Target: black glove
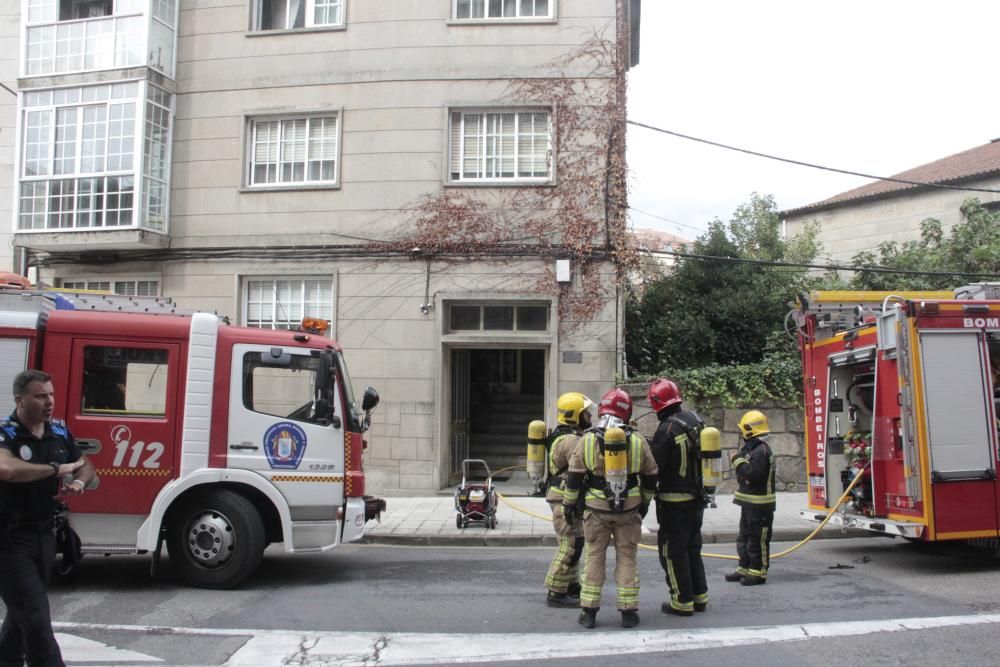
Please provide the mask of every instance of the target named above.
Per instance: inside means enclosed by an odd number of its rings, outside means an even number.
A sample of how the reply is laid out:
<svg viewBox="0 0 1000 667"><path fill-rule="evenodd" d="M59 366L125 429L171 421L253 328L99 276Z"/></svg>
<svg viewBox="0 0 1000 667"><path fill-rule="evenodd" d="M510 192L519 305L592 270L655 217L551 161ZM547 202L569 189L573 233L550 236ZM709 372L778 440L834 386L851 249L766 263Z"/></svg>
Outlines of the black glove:
<svg viewBox="0 0 1000 667"><path fill-rule="evenodd" d="M569 526L573 526L578 518L578 514L575 505L571 505L563 504L563 513L564 519Z"/></svg>
<svg viewBox="0 0 1000 667"><path fill-rule="evenodd" d="M640 517L644 519L648 512L649 508L649 502L645 502L640 505L639 510Z"/></svg>

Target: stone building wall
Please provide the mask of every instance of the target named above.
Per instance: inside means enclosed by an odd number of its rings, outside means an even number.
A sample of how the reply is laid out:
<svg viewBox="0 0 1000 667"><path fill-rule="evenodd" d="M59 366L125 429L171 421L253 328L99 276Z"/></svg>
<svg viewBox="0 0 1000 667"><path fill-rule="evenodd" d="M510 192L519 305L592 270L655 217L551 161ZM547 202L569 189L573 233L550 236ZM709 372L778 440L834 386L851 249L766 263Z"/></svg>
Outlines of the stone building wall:
<svg viewBox="0 0 1000 667"><path fill-rule="evenodd" d="M736 487L736 483L729 469L729 461L739 445L740 439L737 423L746 411L754 409L762 411L768 417L771 435L768 441L775 455L776 467L776 488L780 491L804 491L806 480L804 444L804 410L798 406L767 401L757 405L733 408L725 408L718 405L693 405L685 402L684 407L698 413L707 425L717 427L722 433L724 483L718 490L719 493L732 493ZM648 383L623 385L635 403L633 413L641 433L651 439L656 429L658 421L647 400Z"/></svg>

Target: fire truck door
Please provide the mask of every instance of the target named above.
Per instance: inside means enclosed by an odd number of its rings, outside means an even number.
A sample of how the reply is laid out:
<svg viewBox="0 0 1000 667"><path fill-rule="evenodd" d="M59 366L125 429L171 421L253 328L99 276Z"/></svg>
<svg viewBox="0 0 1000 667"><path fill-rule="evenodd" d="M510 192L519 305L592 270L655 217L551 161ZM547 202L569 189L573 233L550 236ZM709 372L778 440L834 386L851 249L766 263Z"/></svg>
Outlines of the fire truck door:
<svg viewBox="0 0 1000 667"><path fill-rule="evenodd" d="M272 481L282 492L291 505L301 508L312 505L316 510L309 515L318 520L332 520L335 508L343 502L345 450L343 405L335 372L321 372L320 363L333 363L332 350L327 358L314 349L269 347L261 345L239 344L233 350L227 454L227 466L257 471Z"/></svg>
<svg viewBox="0 0 1000 667"><path fill-rule="evenodd" d="M919 333L923 376L925 425L930 456L935 529L939 540L997 535L995 435L991 420L989 384L982 333L977 331L942 331L924 330Z"/></svg>
<svg viewBox="0 0 1000 667"><path fill-rule="evenodd" d="M65 413L68 425L75 438L97 469L98 485L95 491L71 500L73 513L97 513L147 515L159 490L176 475L178 449L175 445L179 398L178 376L181 363L179 344L152 341L130 342L73 339Z"/></svg>

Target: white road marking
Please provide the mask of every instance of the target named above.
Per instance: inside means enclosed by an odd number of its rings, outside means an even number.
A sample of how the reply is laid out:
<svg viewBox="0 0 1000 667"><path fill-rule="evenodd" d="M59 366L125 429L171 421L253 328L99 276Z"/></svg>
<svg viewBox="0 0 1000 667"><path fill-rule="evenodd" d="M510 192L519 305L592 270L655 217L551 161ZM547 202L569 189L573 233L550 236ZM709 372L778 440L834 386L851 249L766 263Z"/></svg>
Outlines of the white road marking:
<svg viewBox="0 0 1000 667"><path fill-rule="evenodd" d="M121 663L133 665L139 663L154 663L163 662L162 659L149 655L104 644L100 642L69 634L57 632L55 636L63 656L64 661L85 662L106 665Z"/></svg>
<svg viewBox="0 0 1000 667"><path fill-rule="evenodd" d="M351 666L468 663L658 653L772 643L973 625L1000 624L1000 614L973 615L723 628L614 632L590 631L521 634L507 633L473 634L425 633L329 632L245 629L221 629L68 623L54 623L59 629L80 631L89 629L168 633L182 635L247 636L248 640L224 665L230 667L294 664ZM67 647L63 652L66 661L83 661L89 659L70 652ZM606 619L616 618L617 614L607 614Z"/></svg>

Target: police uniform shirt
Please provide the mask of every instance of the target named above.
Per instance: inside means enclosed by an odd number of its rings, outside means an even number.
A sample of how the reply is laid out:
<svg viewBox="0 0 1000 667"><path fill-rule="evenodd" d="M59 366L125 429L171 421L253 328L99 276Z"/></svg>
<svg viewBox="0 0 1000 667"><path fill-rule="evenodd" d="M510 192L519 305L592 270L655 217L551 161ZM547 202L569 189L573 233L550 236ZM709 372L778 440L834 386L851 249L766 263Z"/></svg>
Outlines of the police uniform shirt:
<svg viewBox="0 0 1000 667"><path fill-rule="evenodd" d="M45 424L45 432L41 438L36 437L17 421L14 414L6 420L0 420L0 445L15 457L34 464L69 463L79 460L82 454L65 424L62 420L54 419ZM22 483L0 482L0 514L14 514L25 520L47 520L54 514L57 502L53 497L58 493L60 481L55 475L37 481Z"/></svg>

